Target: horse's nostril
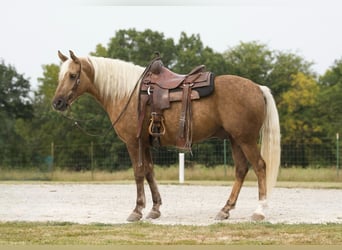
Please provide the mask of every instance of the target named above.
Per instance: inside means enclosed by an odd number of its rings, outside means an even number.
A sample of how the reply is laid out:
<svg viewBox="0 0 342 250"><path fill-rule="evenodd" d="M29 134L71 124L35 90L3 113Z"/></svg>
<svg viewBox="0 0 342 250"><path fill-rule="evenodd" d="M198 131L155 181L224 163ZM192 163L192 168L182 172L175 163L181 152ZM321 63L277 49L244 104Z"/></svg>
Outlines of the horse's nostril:
<svg viewBox="0 0 342 250"><path fill-rule="evenodd" d="M63 111L67 108L67 104L64 98L58 97L60 98L56 98L53 102L53 105L54 109L61 111Z"/></svg>

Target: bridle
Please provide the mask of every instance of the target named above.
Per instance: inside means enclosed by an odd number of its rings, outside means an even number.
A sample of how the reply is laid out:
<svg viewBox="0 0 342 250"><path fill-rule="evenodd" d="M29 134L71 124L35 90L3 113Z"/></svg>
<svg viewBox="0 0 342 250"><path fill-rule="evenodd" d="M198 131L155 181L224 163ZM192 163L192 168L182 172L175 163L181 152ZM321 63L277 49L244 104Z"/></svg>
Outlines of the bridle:
<svg viewBox="0 0 342 250"><path fill-rule="evenodd" d="M72 92L72 96L75 93L81 82L80 77L81 79L81 75L82 69L81 63L78 63L80 67L80 68L75 78L75 81L71 90Z"/></svg>

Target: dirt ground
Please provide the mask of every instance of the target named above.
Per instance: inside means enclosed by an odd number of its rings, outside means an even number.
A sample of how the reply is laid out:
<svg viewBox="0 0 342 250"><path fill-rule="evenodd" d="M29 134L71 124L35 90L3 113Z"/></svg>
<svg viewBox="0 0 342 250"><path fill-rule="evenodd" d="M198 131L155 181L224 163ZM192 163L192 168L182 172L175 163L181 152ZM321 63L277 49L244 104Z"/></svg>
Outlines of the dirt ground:
<svg viewBox="0 0 342 250"><path fill-rule="evenodd" d="M135 185L129 184L125 185L111 184L0 184L0 221L54 221L73 222L85 224L90 223L107 223L111 224L126 223L126 219L135 206L136 191ZM266 221L272 223L342 223L342 190L336 189L325 189L275 188L266 211ZM208 225L218 222L213 219L225 203L232 187L224 186L160 185L159 187L163 202L161 209L162 216L152 223L161 224ZM257 187L243 187L235 210L231 211L231 216L225 223L248 222L257 205ZM143 213L145 217L153 205L148 187L145 186L147 202L147 206Z"/></svg>

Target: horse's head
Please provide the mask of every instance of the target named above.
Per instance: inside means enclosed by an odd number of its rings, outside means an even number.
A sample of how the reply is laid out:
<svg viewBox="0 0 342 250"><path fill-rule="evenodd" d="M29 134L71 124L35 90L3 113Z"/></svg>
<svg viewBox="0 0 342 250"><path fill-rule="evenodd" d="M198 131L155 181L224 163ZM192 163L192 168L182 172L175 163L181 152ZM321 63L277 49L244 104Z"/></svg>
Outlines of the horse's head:
<svg viewBox="0 0 342 250"><path fill-rule="evenodd" d="M82 63L83 59L76 57L74 53L70 50L70 59L59 51L58 50L58 55L63 63L60 70L59 77L59 81L58 86L55 93L52 104L54 109L60 111L65 111L72 103L74 101L86 91L89 85L89 77L86 72L89 67L89 65Z"/></svg>

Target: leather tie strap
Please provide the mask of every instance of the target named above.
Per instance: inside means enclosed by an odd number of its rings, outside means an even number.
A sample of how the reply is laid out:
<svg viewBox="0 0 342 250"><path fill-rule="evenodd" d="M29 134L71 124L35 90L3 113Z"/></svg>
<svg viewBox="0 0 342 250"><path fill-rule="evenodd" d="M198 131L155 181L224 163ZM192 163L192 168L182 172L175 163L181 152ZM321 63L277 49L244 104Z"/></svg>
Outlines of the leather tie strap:
<svg viewBox="0 0 342 250"><path fill-rule="evenodd" d="M192 117L191 110L191 90L192 84L184 84L183 87L183 91L182 104L181 113L179 121L179 127L177 141L177 145L179 148L183 148L187 150L191 150L192 137L191 124Z"/></svg>

